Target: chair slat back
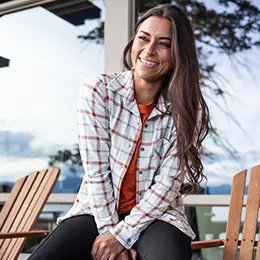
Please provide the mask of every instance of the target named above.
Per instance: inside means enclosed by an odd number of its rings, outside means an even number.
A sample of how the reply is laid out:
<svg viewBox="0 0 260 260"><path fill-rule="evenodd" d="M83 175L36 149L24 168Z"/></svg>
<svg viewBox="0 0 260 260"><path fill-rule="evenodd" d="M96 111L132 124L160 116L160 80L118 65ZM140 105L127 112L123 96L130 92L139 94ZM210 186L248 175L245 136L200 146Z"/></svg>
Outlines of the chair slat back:
<svg viewBox="0 0 260 260"><path fill-rule="evenodd" d="M9 196L8 199L4 205L0 213L0 230L2 230L2 228L6 220L9 215L10 211L11 211L14 204L19 194L21 189L22 189L23 185L27 178L27 176L25 176L17 181L13 187L12 191Z"/></svg>
<svg viewBox="0 0 260 260"><path fill-rule="evenodd" d="M34 227L41 212L58 178L59 174L59 169L55 168L50 168L52 169L43 170L39 172L35 172L19 180L18 183L22 183L21 188L19 189L14 187L10 194L10 198L16 198L11 200L12 206L8 198L6 209L3 208L5 215L4 214L5 220L1 220L0 221L2 224L1 231L4 232L29 231ZM11 239L0 239L0 260L12 260L17 258L27 238L13 238ZM2 216L0 215L0 220Z"/></svg>
<svg viewBox="0 0 260 260"><path fill-rule="evenodd" d="M259 230L258 239L258 243L256 251L256 258L254 259L259 260L260 260L260 232ZM260 207L260 204L259 205Z"/></svg>
<svg viewBox="0 0 260 260"><path fill-rule="evenodd" d="M253 167L251 171L250 181L248 189L248 195L246 207L246 213L243 228L242 238L240 252L240 260L245 260L252 259L256 232L256 228L258 220L258 216L260 197L260 165Z"/></svg>
<svg viewBox="0 0 260 260"><path fill-rule="evenodd" d="M30 198L26 201L31 203L25 206L28 208L25 212L24 217L19 221L19 225L15 231L27 231L31 230L35 225L42 210L47 201L48 198L57 180L58 176L58 170L49 171L44 174L42 178L37 179L38 182L34 187L28 198ZM11 257L14 257L14 253L12 250L13 247L22 247L24 243L21 238L13 238L6 253L8 256L5 260L11 259ZM35 186L39 187L36 190ZM9 251L9 255L8 254Z"/></svg>
<svg viewBox="0 0 260 260"><path fill-rule="evenodd" d="M231 196L230 202L229 213L226 231L226 241L224 249L223 259L226 260L235 260L237 251L238 240L240 228L242 209L243 205L244 193L246 178L246 170L244 170L233 177Z"/></svg>
<svg viewBox="0 0 260 260"><path fill-rule="evenodd" d="M22 219L26 219L29 223L30 224L34 218L33 214L29 219L27 218L29 210L29 206L32 204L32 200L33 196L37 196L38 194L37 189L41 189L41 183L45 173L44 171L39 174L35 173L34 173L29 176L28 177L27 182L25 183L22 191L21 194L24 193L23 196L26 194L26 198L23 202L23 203L19 211L19 213L15 218L11 226L8 231L9 232L24 231L29 231L25 229L24 230L22 225L21 224ZM9 259L9 254L13 247L14 248L15 248L15 244L17 241L16 237L12 239L5 239L4 243L2 245L2 250L6 253L4 254L6 255L2 256L2 260L7 259ZM19 238L20 242L22 242L26 240L23 238ZM18 205L20 204L19 202Z"/></svg>

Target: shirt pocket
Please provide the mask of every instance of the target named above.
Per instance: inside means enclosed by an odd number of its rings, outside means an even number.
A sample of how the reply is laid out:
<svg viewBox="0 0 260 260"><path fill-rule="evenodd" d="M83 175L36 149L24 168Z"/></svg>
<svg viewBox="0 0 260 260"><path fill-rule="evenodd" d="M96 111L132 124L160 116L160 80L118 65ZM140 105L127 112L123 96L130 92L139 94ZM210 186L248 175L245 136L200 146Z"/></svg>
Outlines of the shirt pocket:
<svg viewBox="0 0 260 260"><path fill-rule="evenodd" d="M166 156L168 151L171 147L173 143L173 140L169 140L165 138L160 138L155 144L153 149L154 159L156 159L162 161Z"/></svg>
<svg viewBox="0 0 260 260"><path fill-rule="evenodd" d="M158 139L154 144L152 150L152 154L150 163L153 167L154 171L155 176L156 175L158 170L167 154L167 152L170 148L172 143L172 141L168 140L165 138L160 138L162 139Z"/></svg>

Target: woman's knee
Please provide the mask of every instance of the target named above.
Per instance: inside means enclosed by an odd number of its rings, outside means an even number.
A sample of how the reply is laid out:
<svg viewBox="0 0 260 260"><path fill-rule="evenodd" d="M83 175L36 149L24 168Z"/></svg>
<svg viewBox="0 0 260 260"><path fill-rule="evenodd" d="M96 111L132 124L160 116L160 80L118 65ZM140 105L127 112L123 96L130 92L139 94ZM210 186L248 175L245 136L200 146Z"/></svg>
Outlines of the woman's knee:
<svg viewBox="0 0 260 260"><path fill-rule="evenodd" d="M139 240L135 243L134 248L137 250L138 260L157 260L161 259L166 260L191 260L191 239L178 229L170 224L160 220L156 220L144 230L140 236Z"/></svg>
<svg viewBox="0 0 260 260"><path fill-rule="evenodd" d="M34 260L35 259L73 259L70 257L74 257L78 255L85 256L85 260L88 259L87 255L90 255L92 245L95 239L98 235L98 233L95 222L93 217L88 215L83 215L70 218L61 223L57 228L46 237L38 247L32 254L30 259Z"/></svg>

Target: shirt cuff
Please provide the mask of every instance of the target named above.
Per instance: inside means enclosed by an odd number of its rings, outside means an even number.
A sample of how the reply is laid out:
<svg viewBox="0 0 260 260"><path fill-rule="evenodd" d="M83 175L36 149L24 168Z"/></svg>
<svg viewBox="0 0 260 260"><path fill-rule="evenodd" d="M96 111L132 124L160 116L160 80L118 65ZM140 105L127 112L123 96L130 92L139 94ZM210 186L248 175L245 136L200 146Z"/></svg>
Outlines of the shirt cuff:
<svg viewBox="0 0 260 260"><path fill-rule="evenodd" d="M110 233L127 249L130 249L138 239L140 234L142 230L138 230L135 228L133 228L128 225L123 221L122 221L118 223L114 228L110 229Z"/></svg>

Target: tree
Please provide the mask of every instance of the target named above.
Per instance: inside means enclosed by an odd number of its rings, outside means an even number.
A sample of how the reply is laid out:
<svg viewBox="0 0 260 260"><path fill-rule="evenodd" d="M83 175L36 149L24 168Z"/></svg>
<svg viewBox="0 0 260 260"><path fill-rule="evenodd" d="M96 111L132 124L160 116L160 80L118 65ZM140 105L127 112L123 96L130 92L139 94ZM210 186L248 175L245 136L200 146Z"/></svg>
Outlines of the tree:
<svg viewBox="0 0 260 260"><path fill-rule="evenodd" d="M55 153L57 154L51 155L49 157L49 166L58 166L56 167L62 166L60 167L66 166L75 176L77 173L78 166L79 166L83 165L81 163L80 153L78 145L77 145L71 150L66 149L62 150L59 150Z"/></svg>
<svg viewBox="0 0 260 260"><path fill-rule="evenodd" d="M201 70L201 83L209 100L219 109L225 114L231 118L233 122L243 131L243 129L232 114L228 111L228 107L220 107L217 101L220 97L227 105L227 99L230 95L228 89L230 84L227 78L218 72L217 68L217 64L212 57L214 53L220 53L226 55L233 63L235 67L244 66L248 68L243 62L240 55L244 54L249 50L255 47L260 47L260 11L251 1L243 0L218 0L214 1L218 4L218 9L213 9L206 5L204 1L188 0L156 0L152 1L144 0L139 0L139 13L144 11L158 4L165 3L170 3L174 4L183 10L190 20L195 34L197 49ZM211 130L213 143L227 151L235 160L238 157L235 149L224 137L220 135L217 128L212 126ZM101 22L98 26L86 35L79 35L78 38L87 41L93 41L99 44L103 44L104 34L104 22ZM202 154L206 156L210 159L216 159L213 153L204 147Z"/></svg>

